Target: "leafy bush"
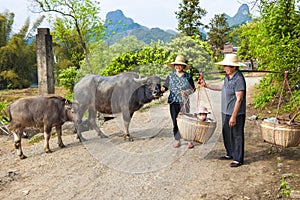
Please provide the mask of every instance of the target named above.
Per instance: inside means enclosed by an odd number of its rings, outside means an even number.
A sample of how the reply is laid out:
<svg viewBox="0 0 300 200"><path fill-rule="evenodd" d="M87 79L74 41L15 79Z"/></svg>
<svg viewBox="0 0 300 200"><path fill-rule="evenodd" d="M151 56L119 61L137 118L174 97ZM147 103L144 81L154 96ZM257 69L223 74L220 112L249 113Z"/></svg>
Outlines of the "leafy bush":
<svg viewBox="0 0 300 200"><path fill-rule="evenodd" d="M148 46L138 51L132 52L128 52L124 53L120 56L114 59L108 67L104 70L103 75L110 76L118 74L122 72L134 71L142 76L148 76L155 75L164 77L168 74L170 70L166 66L166 61L170 55L169 51L159 46L154 45Z"/></svg>
<svg viewBox="0 0 300 200"><path fill-rule="evenodd" d="M285 100L280 106L280 111L287 112L293 112L296 106L300 107L299 103L299 92L296 92L296 86L300 84L299 82L300 78L299 67L300 59L299 54L300 48L298 39L300 35L299 22L300 18L298 6L298 1L291 1L280 0L276 1L261 1L261 16L252 22L245 24L239 28L239 48L238 53L240 58L256 60L259 70L267 70L280 73L270 73L262 80L259 87L259 91L255 97L254 102L256 107L263 108L272 101L273 97L279 98L278 91L281 91L281 86L284 79L285 70L289 72L287 78L288 81L296 99L298 99L297 105L292 105L291 101ZM289 99L290 97L287 93L283 93L284 99Z"/></svg>
<svg viewBox="0 0 300 200"><path fill-rule="evenodd" d="M188 64L192 66L190 73L196 74L200 71L206 71L204 72L212 71L211 55L212 53L207 42L204 42L196 38L186 36L182 36L182 37L174 39L170 44L166 44L159 42L154 43L139 50L124 53L120 56L114 59L108 67L104 69L103 75L108 76L115 75L122 72L133 71L137 72L142 76L147 76L154 75L162 77L166 77L172 70L166 66L166 64L174 61L177 55L181 54L184 55L188 63Z"/></svg>
<svg viewBox="0 0 300 200"><path fill-rule="evenodd" d="M5 110L6 110L8 103L7 101L2 101L4 102L0 102L0 120L4 123L5 122L4 117L5 116L6 116Z"/></svg>
<svg viewBox="0 0 300 200"><path fill-rule="evenodd" d="M66 89L68 89L71 93L73 90L74 86L76 83L78 79L78 69L77 71L76 67L69 67L69 68L62 70L60 74L58 76L59 84Z"/></svg>

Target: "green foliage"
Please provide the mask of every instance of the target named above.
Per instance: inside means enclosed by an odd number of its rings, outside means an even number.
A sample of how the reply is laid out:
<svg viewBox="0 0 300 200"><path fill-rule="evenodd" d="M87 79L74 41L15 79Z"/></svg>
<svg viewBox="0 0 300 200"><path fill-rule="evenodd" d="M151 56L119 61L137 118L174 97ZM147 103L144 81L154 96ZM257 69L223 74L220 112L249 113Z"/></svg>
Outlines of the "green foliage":
<svg viewBox="0 0 300 200"><path fill-rule="evenodd" d="M33 145L32 144L38 143L44 140L44 135L40 134L36 134L32 136L29 140L29 144Z"/></svg>
<svg viewBox="0 0 300 200"><path fill-rule="evenodd" d="M214 18L212 18L209 24L209 31L207 34L209 38L209 42L214 52L214 57L218 57L221 55L224 48L224 45L228 42L229 38L229 34L230 28L227 22L224 14L219 14L221 15L215 15Z"/></svg>
<svg viewBox="0 0 300 200"><path fill-rule="evenodd" d="M170 69L167 67L165 67L166 61L170 55L170 51L169 51L165 48L163 48L158 42L157 44L153 43L151 44L153 45L144 48L140 51L139 52L138 68L134 69L139 71L137 72L143 76L150 76L154 75L162 77L165 77L169 72L170 74Z"/></svg>
<svg viewBox="0 0 300 200"><path fill-rule="evenodd" d="M11 32L12 32L12 27L14 19L14 13L11 13L5 12L0 14L0 47L5 46L9 40Z"/></svg>
<svg viewBox="0 0 300 200"><path fill-rule="evenodd" d="M202 34L199 29L199 28L204 27L204 25L201 21L201 18L206 15L207 11L201 8L199 4L200 4L200 0L183 0L183 2L179 4L179 11L175 13L178 20L178 30L188 36L202 36Z"/></svg>
<svg viewBox="0 0 300 200"><path fill-rule="evenodd" d="M8 105L8 102L4 101L3 101L1 102L0 103L0 121L4 123L5 122L4 117L5 115L6 117L6 113L5 112Z"/></svg>
<svg viewBox="0 0 300 200"><path fill-rule="evenodd" d="M67 1L55 0L33 0L37 10L39 7L39 11L48 13L51 12L58 14L62 17L53 20L57 20L54 27L54 37L58 40L57 44L64 46L65 44L65 50L67 51L67 55L70 60L76 61L75 66L79 65L78 61L82 58L82 52L84 56L86 61L89 68L89 72L92 72L91 66L88 58L90 43L97 41L103 37L103 32L104 28L102 22L102 21L99 17L100 9L99 2L95 0L87 0L83 1L71 0ZM65 33L68 37L63 37ZM78 48L80 46L81 50Z"/></svg>
<svg viewBox="0 0 300 200"><path fill-rule="evenodd" d="M103 73L104 76L109 76L116 75L122 72L127 72L133 69L134 69L134 67L138 65L137 58L138 60L138 56L136 53L132 52L128 52L124 53L120 56L114 59L108 67L106 68L105 69Z"/></svg>
<svg viewBox="0 0 300 200"><path fill-rule="evenodd" d="M140 41L134 36L130 36L123 38L116 43L112 44L114 45L109 46L106 42L102 41L97 42L92 48L90 52L90 62L92 66L92 73L97 74L103 74L104 70L109 66L112 61L113 60L124 53L129 52L134 52L141 49L146 45L144 42ZM89 72L87 64L83 62L80 69L80 74L81 76L86 74Z"/></svg>
<svg viewBox="0 0 300 200"><path fill-rule="evenodd" d="M200 40L198 36L194 37L184 36L180 36L175 39L169 44L166 45L168 50L172 52L172 54L165 63L169 63L174 61L176 56L180 54L184 56L186 60L187 63L192 67L190 71L194 75L195 81L197 77L198 79L198 73L203 71L205 75L206 72L216 71L214 70L213 69L212 60L211 58L213 53L212 52L210 48L210 46L207 42ZM204 78L208 78L207 76Z"/></svg>
<svg viewBox="0 0 300 200"><path fill-rule="evenodd" d="M77 31L68 24L65 24L63 19L57 17L54 23L54 29L53 29L51 34L53 37L53 46L55 51L54 51L57 62L56 62L55 66L56 70L65 69L71 66L75 66L78 68L80 67L80 63L84 58L84 52L79 39Z"/></svg>
<svg viewBox="0 0 300 200"><path fill-rule="evenodd" d="M36 30L37 26L42 22L43 16L37 20L30 29L30 21L28 17L21 29L18 33L13 33L12 29L14 14L12 13L5 13L0 15L0 79L0 89L5 89L22 88L27 87L33 82L36 75L36 49L35 42L29 44L27 41L33 34Z"/></svg>
<svg viewBox="0 0 300 200"><path fill-rule="evenodd" d="M171 53L160 45L163 45L159 42L157 43L153 43L149 46L144 47L140 50L129 52L124 53L120 56L113 60L109 66L105 69L103 75L109 76L117 74L121 72L134 71L138 73L142 76L151 76L149 75L165 76L170 71L165 65L168 58Z"/></svg>
<svg viewBox="0 0 300 200"><path fill-rule="evenodd" d="M271 75L272 76L267 76L261 79L260 83L256 88L259 92L255 93L258 94L258 93L261 94L254 99L254 104L256 108L260 108L265 107L269 105L271 101L277 93L277 88L278 88L280 84L276 84L278 85L274 87L275 82L274 84L272 81L274 77Z"/></svg>
<svg viewBox="0 0 300 200"><path fill-rule="evenodd" d="M288 185L286 181L284 175L281 180L280 185L281 194L289 196L291 191L292 190L288 189Z"/></svg>
<svg viewBox="0 0 300 200"><path fill-rule="evenodd" d="M260 84L260 90L255 97L255 107L262 107L266 105L279 90L284 78L284 71L289 71L287 79L292 89L294 89L296 85L300 84L299 80L300 80L299 66L300 60L299 54L300 48L299 42L300 34L299 23L300 17L299 13L298 0L279 0L273 1L261 0L261 17L254 20L254 21L244 25L237 29L239 36L239 48L238 53L242 59L255 59L258 65L260 70L267 70L281 72L274 74L268 74ZM282 108L292 108L288 101L283 103ZM296 98L299 99L298 94L300 93L296 92Z"/></svg>
<svg viewBox="0 0 300 200"><path fill-rule="evenodd" d="M22 85L19 82L19 76L12 70L5 70L1 72L0 73L0 79L3 80L4 84L0 86L2 87L0 88L6 89L21 88Z"/></svg>
<svg viewBox="0 0 300 200"><path fill-rule="evenodd" d="M65 87L63 88L70 90L68 91L72 92L75 84L78 80L78 71L76 67L69 67L69 68L62 70L58 77L59 82L60 86Z"/></svg>
<svg viewBox="0 0 300 200"><path fill-rule="evenodd" d="M171 68L167 67L166 64L174 61L176 56L180 54L184 55L187 60L188 64L194 67L189 71L198 75L198 71L208 71L212 70L211 57L212 52L209 47L209 43L201 41L198 37L193 37L183 36L175 39L169 44L164 44L159 42L153 43L149 46L146 46L140 50L133 51L124 53L120 56L116 57L107 68L104 69L103 75L109 76L118 74L119 72L134 71L138 73L142 76L156 75L161 77L165 77L171 72Z"/></svg>

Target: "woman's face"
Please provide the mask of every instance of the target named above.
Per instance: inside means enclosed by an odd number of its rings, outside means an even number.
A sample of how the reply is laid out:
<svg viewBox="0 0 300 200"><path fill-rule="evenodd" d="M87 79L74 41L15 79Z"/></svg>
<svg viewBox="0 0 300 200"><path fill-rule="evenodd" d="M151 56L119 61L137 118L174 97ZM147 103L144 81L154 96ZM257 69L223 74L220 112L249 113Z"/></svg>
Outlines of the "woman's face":
<svg viewBox="0 0 300 200"><path fill-rule="evenodd" d="M184 65L176 64L175 63L175 67L174 65L176 72L182 72L184 68Z"/></svg>

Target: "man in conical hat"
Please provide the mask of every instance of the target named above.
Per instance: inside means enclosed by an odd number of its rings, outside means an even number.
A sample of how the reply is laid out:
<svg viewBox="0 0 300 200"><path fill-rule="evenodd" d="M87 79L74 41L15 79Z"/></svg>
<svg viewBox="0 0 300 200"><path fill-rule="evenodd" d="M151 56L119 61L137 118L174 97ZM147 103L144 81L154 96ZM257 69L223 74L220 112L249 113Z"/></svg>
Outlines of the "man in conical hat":
<svg viewBox="0 0 300 200"><path fill-rule="evenodd" d="M246 110L246 84L245 79L243 75L239 70L239 66L245 66L244 64L239 62L238 56L235 54L225 54L224 59L220 62L215 63L223 66L226 73L226 75L223 82L219 84L208 84L202 79L199 81L202 86L212 90L222 91L221 109L222 115L222 132L224 145L226 150L226 154L219 159L224 160L232 160L229 167L238 167L242 165L244 161L244 130Z"/></svg>

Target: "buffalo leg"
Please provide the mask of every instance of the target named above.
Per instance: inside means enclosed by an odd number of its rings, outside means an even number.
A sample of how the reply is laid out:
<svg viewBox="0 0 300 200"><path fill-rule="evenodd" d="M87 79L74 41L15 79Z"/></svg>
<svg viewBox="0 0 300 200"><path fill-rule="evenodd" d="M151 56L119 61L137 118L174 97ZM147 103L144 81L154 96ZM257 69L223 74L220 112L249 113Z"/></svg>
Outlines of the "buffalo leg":
<svg viewBox="0 0 300 200"><path fill-rule="evenodd" d="M123 117L125 132L124 138L126 141L127 137L129 141L133 141L133 138L130 136L129 131L129 127L131 119L133 115L133 113L125 112L123 112Z"/></svg>
<svg viewBox="0 0 300 200"><path fill-rule="evenodd" d="M50 153L53 151L51 151L49 146L49 142L51 135L51 128L53 127L49 126L45 126L44 129L44 138L45 142L44 146L44 150L46 153Z"/></svg>
<svg viewBox="0 0 300 200"><path fill-rule="evenodd" d="M100 136L102 138L107 138L107 137L100 129L97 125L96 122L96 111L91 109L89 109L89 123L93 129L97 132L98 136Z"/></svg>
<svg viewBox="0 0 300 200"><path fill-rule="evenodd" d="M27 158L23 153L21 145L21 139L23 135L23 131L19 130L16 132L13 131L14 139L14 144L15 148L17 151L17 155L18 155L20 159L23 159Z"/></svg>
<svg viewBox="0 0 300 200"><path fill-rule="evenodd" d="M81 142L87 140L85 139L84 139L81 133L82 121L83 116L86 110L87 109L83 107L79 107L79 109L77 110L75 114L76 115L75 119L76 118L75 124L77 135L77 140L78 138L80 142L81 140Z"/></svg>
<svg viewBox="0 0 300 200"><path fill-rule="evenodd" d="M58 141L58 145L60 148L64 148L65 146L62 141L62 129L61 125L57 125L56 128L57 135Z"/></svg>

